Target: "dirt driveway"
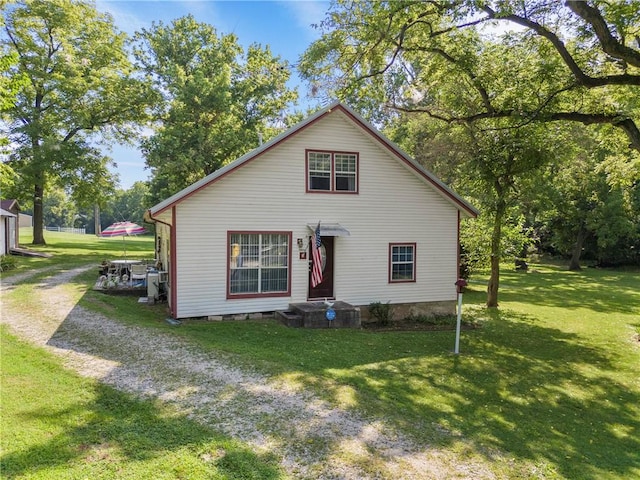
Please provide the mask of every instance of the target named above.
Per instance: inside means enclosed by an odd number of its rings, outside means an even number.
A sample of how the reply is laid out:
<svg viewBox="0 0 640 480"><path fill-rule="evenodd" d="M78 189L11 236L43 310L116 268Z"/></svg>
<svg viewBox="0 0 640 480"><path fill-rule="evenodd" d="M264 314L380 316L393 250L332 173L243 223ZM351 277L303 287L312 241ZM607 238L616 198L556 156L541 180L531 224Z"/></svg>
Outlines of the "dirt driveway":
<svg viewBox="0 0 640 480"><path fill-rule="evenodd" d="M80 373L142 398L155 398L170 403L196 421L249 444L257 452L269 451L276 454L286 472L295 479L363 479L374 478L411 479L494 478L482 465L474 465L453 458L449 452L414 444L393 431L380 420L362 418L350 412L334 408L306 391L294 391L263 375L239 369L222 358L213 357L167 332L124 325L104 316L85 310L77 305L78 294L64 285L87 268L55 272L38 284L36 302L42 306L32 313L12 310L10 302L3 301L1 321L20 337L50 349L63 358L66 365ZM33 272L2 280L2 296L8 295L14 284L38 272Z"/></svg>

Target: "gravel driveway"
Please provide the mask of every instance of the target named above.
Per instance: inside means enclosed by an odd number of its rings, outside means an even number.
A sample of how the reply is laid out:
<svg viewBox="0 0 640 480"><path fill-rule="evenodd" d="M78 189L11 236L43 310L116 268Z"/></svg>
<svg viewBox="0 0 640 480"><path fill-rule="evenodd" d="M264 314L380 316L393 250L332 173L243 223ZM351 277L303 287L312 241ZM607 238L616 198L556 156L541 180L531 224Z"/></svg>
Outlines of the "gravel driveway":
<svg viewBox="0 0 640 480"><path fill-rule="evenodd" d="M12 310L10 302L3 302L1 322L9 325L18 336L51 349L63 358L66 365L80 373L142 398L156 398L172 404L191 418L248 444L257 452L273 451L281 460L281 466L293 479L360 479L377 478L412 479L493 478L483 465L472 464L453 458L450 452L413 444L380 421L364 419L350 412L335 408L308 392L291 390L263 375L239 369L225 360L202 352L171 333L125 325L77 306L77 296L65 284L91 266L78 269L53 272L38 285L36 301L42 306L33 313ZM2 296L7 295L13 284L39 272L33 271L2 280Z"/></svg>

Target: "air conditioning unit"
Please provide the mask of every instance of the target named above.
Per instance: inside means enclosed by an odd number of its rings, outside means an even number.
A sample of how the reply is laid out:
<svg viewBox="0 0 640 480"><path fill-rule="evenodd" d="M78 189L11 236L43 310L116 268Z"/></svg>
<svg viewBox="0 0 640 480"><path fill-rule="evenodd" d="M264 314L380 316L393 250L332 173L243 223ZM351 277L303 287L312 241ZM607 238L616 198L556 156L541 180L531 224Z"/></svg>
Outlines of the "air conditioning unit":
<svg viewBox="0 0 640 480"><path fill-rule="evenodd" d="M160 290L160 274L157 272L149 272L147 275L147 294L149 298L153 298L155 300L159 300Z"/></svg>

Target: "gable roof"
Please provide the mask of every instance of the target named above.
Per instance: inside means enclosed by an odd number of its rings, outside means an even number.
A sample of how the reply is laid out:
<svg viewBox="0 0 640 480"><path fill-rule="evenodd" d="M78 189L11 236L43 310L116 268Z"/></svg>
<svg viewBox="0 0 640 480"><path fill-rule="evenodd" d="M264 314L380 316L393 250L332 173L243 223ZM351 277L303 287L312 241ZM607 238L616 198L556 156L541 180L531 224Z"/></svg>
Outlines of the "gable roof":
<svg viewBox="0 0 640 480"><path fill-rule="evenodd" d="M479 211L412 158L397 145L385 136L353 110L340 102L335 102L310 116L264 144L180 191L149 209L145 217L153 221L153 216L161 213L177 204L236 169L241 167L312 124L335 111L341 111L357 125L407 165L416 175L435 188L440 194L460 211L470 217L476 217Z"/></svg>
<svg viewBox="0 0 640 480"><path fill-rule="evenodd" d="M20 208L18 203L17 200L13 199L4 199L0 200L0 207L1 209L16 213L19 212Z"/></svg>

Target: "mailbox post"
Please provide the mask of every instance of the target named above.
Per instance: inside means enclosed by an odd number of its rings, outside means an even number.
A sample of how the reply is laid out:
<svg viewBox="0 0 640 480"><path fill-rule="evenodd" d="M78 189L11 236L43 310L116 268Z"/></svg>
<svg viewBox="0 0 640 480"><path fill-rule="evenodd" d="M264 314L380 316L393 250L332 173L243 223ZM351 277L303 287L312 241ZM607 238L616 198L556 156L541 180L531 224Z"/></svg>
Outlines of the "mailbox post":
<svg viewBox="0 0 640 480"><path fill-rule="evenodd" d="M455 285L457 289L458 298L457 313L456 333L454 353L457 354L459 353L459 345L461 325L462 305L462 296L464 288L467 284L466 280L461 278L456 281Z"/></svg>

